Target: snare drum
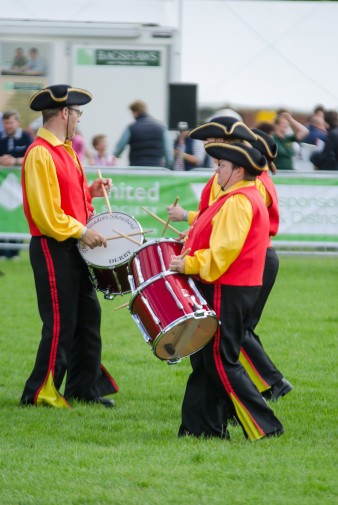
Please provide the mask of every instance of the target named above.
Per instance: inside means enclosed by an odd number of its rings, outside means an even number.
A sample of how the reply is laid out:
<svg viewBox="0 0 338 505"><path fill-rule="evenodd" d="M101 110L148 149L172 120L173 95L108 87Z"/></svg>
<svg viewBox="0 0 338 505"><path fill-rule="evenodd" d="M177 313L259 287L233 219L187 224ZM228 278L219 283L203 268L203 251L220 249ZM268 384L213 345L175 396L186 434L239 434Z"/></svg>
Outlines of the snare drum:
<svg viewBox="0 0 338 505"><path fill-rule="evenodd" d="M87 227L97 231L107 238L116 237L121 233L125 235L133 234L130 239L122 237L114 239L108 240L107 244L107 248L101 247L96 247L92 249L79 239L78 246L79 252L87 264L94 285L97 290L103 292L106 299L111 299L117 294L122 295L131 291L130 285L128 279L128 263L133 254L140 246L143 242L144 238L143 231L140 224L131 216L122 212L115 212L96 214L89 219Z"/></svg>
<svg viewBox="0 0 338 505"><path fill-rule="evenodd" d="M145 340L150 346L156 357L171 362L175 362L198 351L208 343L215 333L218 326L218 320L215 312L210 309L190 277L172 272L167 271L143 283L133 294L129 304L129 309Z"/></svg>
<svg viewBox="0 0 338 505"><path fill-rule="evenodd" d="M130 279L131 286L133 291L146 281L159 274L169 270L169 268L172 258L181 254L182 247L182 243L170 238L164 238L151 241L144 244L135 252L129 263L129 270L132 276Z"/></svg>

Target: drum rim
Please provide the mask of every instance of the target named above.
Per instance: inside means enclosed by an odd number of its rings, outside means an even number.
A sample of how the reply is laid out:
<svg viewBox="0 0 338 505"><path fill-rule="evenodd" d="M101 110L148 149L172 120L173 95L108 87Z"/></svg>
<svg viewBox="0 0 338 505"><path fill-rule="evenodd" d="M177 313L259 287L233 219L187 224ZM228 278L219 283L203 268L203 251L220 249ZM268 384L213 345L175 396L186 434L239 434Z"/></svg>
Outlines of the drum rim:
<svg viewBox="0 0 338 505"><path fill-rule="evenodd" d="M92 220L96 217L98 217L106 214L110 215L117 214L122 214L131 218L136 222L140 229L140 233L139 234L143 236L144 241L144 235L143 228L140 222L133 216L125 212L119 211L114 211L110 212L108 211L104 211L106 212L96 213L91 216L87 222L87 227L91 220ZM77 247L82 258L88 266L91 266L96 268L105 269L109 269L113 270L116 269L109 266L98 265L88 261L83 252L80 245L81 239L77 239ZM131 260L134 256L134 252L131 256L124 261L113 266L118 268L119 266L128 265ZM143 243L141 246L142 247Z"/></svg>
<svg viewBox="0 0 338 505"><path fill-rule="evenodd" d="M205 318L210 317L216 321L216 326L215 331L207 341L200 347L196 350L191 353L187 354L183 356L177 356L169 358L160 358L156 352L156 349L159 343L162 338L170 329L175 327L181 322L194 318L194 313L186 314L180 318L177 319L169 324L157 334L152 344L152 348L153 352L157 358L163 361L167 361L171 359L179 359L187 357L193 354L204 347L214 336L216 331L219 324L217 316L213 309L209 309L206 313Z"/></svg>
<svg viewBox="0 0 338 505"><path fill-rule="evenodd" d="M109 291L108 289L104 289L99 287L97 279L93 270L95 268L99 270L115 270L114 268L110 268L110 267L106 268L102 267L97 267L90 264L89 266L88 264L88 269L91 281L96 291L98 291L104 294L105 295L107 294L115 296L122 295L120 296L127 294L131 292L131 288L127 290L123 291ZM118 266L122 266L124 265L120 265Z"/></svg>
<svg viewBox="0 0 338 505"><path fill-rule="evenodd" d="M131 262L135 255L143 249L156 243L165 242L174 242L178 244L180 244L181 243L183 247L183 241L179 241L171 237L167 238L161 237L160 238L156 238L145 242L135 251L129 261L130 262Z"/></svg>

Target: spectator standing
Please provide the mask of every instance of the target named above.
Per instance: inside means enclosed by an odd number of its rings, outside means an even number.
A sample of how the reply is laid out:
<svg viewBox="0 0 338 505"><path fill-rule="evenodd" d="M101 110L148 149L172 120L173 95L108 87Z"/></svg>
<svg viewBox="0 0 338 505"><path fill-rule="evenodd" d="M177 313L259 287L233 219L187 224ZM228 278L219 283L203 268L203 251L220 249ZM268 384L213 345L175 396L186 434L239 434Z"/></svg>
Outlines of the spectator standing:
<svg viewBox="0 0 338 505"><path fill-rule="evenodd" d="M17 166L21 166L25 154L27 149L33 140L31 136L20 128L20 114L15 110L8 110L3 113L2 121L3 129L0 139L0 165L7 167Z"/></svg>
<svg viewBox="0 0 338 505"><path fill-rule="evenodd" d="M101 166L112 166L116 165L116 161L114 156L109 153L108 152L107 136L103 134L98 134L93 137L92 142L95 151L93 155L93 159L94 165Z"/></svg>
<svg viewBox="0 0 338 505"><path fill-rule="evenodd" d="M8 167L21 166L27 149L33 140L30 135L20 128L20 118L19 113L15 110L8 110L3 113L2 121L3 131L0 137L0 166ZM10 259L19 257L19 249L0 249L0 256ZM16 240L10 240L11 243L20 243Z"/></svg>
<svg viewBox="0 0 338 505"><path fill-rule="evenodd" d="M294 170L293 161L294 152L292 144L295 142L300 143L307 134L308 136L309 130L303 125L294 119L289 112L283 111L278 114L275 120L275 125L273 136L277 146L277 156L275 160L275 164L278 170ZM289 128L291 127L293 134L288 134Z"/></svg>
<svg viewBox="0 0 338 505"><path fill-rule="evenodd" d="M325 141L327 135L327 131L325 121L322 116L318 114L311 115L310 121L307 127L308 127L309 133L302 141L304 143L316 145L320 142L317 141Z"/></svg>
<svg viewBox="0 0 338 505"><path fill-rule="evenodd" d="M328 127L327 135L323 149L321 151L317 151L312 154L310 160L315 166L319 170L338 170L338 113L333 110L329 110L325 112L325 121Z"/></svg>
<svg viewBox="0 0 338 505"><path fill-rule="evenodd" d="M205 158L205 152L203 142L189 137L188 123L178 123L179 133L174 142L174 163L173 170L186 171L202 166Z"/></svg>
<svg viewBox="0 0 338 505"><path fill-rule="evenodd" d="M325 110L325 109L323 105L318 105L314 108L313 115L317 115L323 118L324 120Z"/></svg>
<svg viewBox="0 0 338 505"><path fill-rule="evenodd" d="M128 144L130 148L129 153L129 164L132 166L165 166L171 169L173 160L172 147L172 142L167 128L165 124L152 117L148 112L146 103L141 100L138 100L130 104L129 108L135 120L133 123L127 126L116 145L113 153L115 157L119 157Z"/></svg>

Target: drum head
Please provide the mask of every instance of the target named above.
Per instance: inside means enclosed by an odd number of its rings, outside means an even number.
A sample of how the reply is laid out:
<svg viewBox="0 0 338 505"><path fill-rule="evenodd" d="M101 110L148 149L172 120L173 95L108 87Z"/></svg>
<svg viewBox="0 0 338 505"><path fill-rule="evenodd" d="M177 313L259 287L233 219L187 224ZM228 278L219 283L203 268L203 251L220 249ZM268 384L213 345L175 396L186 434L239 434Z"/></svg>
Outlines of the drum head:
<svg viewBox="0 0 338 505"><path fill-rule="evenodd" d="M125 213L119 212L112 212L111 214L107 212L95 215L87 222L87 227L100 233L107 238L110 237L118 237L120 232L125 235L133 233L131 240L123 237L107 241L107 248L101 247L91 249L79 239L78 246L81 255L88 264L93 266L111 268L128 262L134 253L143 242L144 238L143 231L140 224L131 216Z"/></svg>

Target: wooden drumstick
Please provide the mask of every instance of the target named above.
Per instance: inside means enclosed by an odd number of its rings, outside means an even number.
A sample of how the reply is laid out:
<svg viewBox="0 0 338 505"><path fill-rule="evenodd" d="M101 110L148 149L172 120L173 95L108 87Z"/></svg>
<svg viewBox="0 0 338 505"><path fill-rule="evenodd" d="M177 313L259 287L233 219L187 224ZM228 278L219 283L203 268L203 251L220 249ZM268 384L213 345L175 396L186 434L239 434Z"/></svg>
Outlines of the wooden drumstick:
<svg viewBox="0 0 338 505"><path fill-rule="evenodd" d="M192 248L189 248L184 251L184 252L181 256L180 255L181 259L185 258L185 256L186 256L190 253L191 249Z"/></svg>
<svg viewBox="0 0 338 505"><path fill-rule="evenodd" d="M112 212L110 204L104 183L101 183L104 196L106 204L110 214L112 214ZM97 172L100 179L102 179L101 169L97 169Z"/></svg>
<svg viewBox="0 0 338 505"><path fill-rule="evenodd" d="M120 309L123 308L127 307L129 304L129 302L125 303L121 305L114 308L115 311Z"/></svg>
<svg viewBox="0 0 338 505"><path fill-rule="evenodd" d="M132 238L127 235L124 234L120 232L113 229L112 230L113 232L118 234L122 237L127 239L136 244L139 246L143 245Z"/></svg>
<svg viewBox="0 0 338 505"><path fill-rule="evenodd" d="M144 234L153 232L155 230L145 230L141 232L141 231L126 234L127 237ZM119 239L124 237L121 235L118 236L108 237L106 237L107 242L109 240Z"/></svg>
<svg viewBox="0 0 338 505"><path fill-rule="evenodd" d="M158 216L147 209L143 207L140 207L150 215L163 224L165 224L165 221ZM178 235L180 235L181 232L177 230L177 229L173 227L169 224L168 227L170 229L173 231Z"/></svg>
<svg viewBox="0 0 338 505"><path fill-rule="evenodd" d="M167 229L171 219L170 220L170 215L165 223L165 224L164 228L162 232L162 237L163 237L165 232ZM173 202L173 206L174 208L177 204L179 200L179 199L178 195L175 199L174 204Z"/></svg>

